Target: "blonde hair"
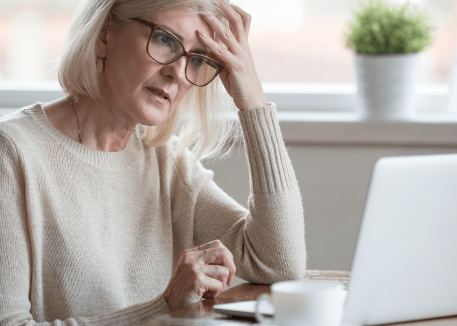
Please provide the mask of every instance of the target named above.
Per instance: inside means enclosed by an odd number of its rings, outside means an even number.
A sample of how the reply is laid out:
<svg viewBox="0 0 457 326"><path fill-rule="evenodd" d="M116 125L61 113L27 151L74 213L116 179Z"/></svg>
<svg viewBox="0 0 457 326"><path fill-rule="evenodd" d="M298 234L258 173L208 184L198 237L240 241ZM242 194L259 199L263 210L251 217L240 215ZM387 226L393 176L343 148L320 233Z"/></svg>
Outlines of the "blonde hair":
<svg viewBox="0 0 457 326"><path fill-rule="evenodd" d="M145 19L150 19L161 12L183 9L187 9L197 14L203 13L201 8L205 8L203 12L215 14L227 27L227 23L214 0L83 0L78 7L73 15L67 39L59 61L58 77L62 88L65 93L76 100L82 96L100 99L99 76L96 67L96 44L100 34L109 17L116 28L121 29L129 22L129 18L137 17ZM188 148L194 153L194 163L201 158L221 158L228 154L240 135L240 128L233 116L236 109L230 97L224 89L218 75L214 81L205 87L192 86L171 116L157 126L146 126L143 138L146 144L151 147L163 146L176 133L180 138L180 142L177 148L177 155L181 155Z"/></svg>

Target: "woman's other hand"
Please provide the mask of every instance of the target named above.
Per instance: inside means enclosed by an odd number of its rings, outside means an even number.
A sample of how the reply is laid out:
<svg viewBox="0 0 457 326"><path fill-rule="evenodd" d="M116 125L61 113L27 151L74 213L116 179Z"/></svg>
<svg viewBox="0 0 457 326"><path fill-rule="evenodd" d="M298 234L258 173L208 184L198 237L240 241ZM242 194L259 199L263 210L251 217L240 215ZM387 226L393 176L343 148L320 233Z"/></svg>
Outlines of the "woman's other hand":
<svg viewBox="0 0 457 326"><path fill-rule="evenodd" d="M199 32L198 34L201 41L212 53L212 57L222 62L225 68L220 75L223 84L229 94L233 99L236 106L241 110L245 110L252 109L264 106L268 103L258 76L248 42L248 37L250 26L251 16L238 7L229 5L224 1L219 0L220 6L225 17L228 20L230 28L226 28L215 16L205 15L201 16L212 28L224 44L218 44L211 38Z"/></svg>
<svg viewBox="0 0 457 326"><path fill-rule="evenodd" d="M202 297L209 298L215 297L221 293L226 285L232 285L236 269L233 259L233 255L218 239L198 247L186 250L182 254L173 274L163 295L171 311L181 308L200 301Z"/></svg>

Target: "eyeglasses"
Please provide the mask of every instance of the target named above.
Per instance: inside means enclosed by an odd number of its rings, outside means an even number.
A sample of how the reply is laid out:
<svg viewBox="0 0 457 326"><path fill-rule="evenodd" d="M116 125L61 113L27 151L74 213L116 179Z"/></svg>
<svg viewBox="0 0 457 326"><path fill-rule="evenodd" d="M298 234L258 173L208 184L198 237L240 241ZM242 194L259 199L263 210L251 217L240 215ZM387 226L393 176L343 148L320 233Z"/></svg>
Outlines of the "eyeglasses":
<svg viewBox="0 0 457 326"><path fill-rule="evenodd" d="M187 61L185 71L186 79L191 83L196 86L202 87L207 85L225 68L215 60L204 55L192 52L190 53L185 50L183 45L175 35L153 23L137 18L129 18L131 20L151 28L151 33L147 43L146 50L150 57L160 64L166 65L174 62L183 56L187 56Z"/></svg>

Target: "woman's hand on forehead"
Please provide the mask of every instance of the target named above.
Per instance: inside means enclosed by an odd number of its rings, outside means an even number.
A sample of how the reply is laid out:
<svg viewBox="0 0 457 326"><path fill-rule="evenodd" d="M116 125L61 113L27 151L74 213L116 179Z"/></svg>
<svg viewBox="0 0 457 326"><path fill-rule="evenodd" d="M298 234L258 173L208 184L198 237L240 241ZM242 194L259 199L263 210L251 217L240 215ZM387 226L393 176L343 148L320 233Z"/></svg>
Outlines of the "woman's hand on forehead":
<svg viewBox="0 0 457 326"><path fill-rule="evenodd" d="M223 43L219 44L212 39L199 31L198 34L201 41L212 53L212 57L222 62L226 69L221 72L220 77L224 86L229 94L233 99L236 106L241 110L248 110L264 106L268 104L259 78L257 73L250 48L248 42L248 36L250 28L251 16L235 5L230 6L224 0L217 0L224 16L229 23L229 28L225 27L223 23L214 16L210 15L202 15L202 17L210 26Z"/></svg>

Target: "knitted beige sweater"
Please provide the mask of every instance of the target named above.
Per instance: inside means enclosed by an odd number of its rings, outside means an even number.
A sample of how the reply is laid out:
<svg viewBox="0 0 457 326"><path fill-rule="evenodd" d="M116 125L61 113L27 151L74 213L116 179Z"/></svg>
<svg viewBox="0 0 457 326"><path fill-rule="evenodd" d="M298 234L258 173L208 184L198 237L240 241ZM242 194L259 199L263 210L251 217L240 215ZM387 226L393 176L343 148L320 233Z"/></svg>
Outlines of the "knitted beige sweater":
<svg viewBox="0 0 457 326"><path fill-rule="evenodd" d="M41 106L37 104L17 111L0 119L0 325L138 325L168 312L168 307L162 295L182 250L219 238L233 254L238 276L251 282L266 283L300 278L304 275L306 260L303 211L297 182L282 139L273 104L257 109L239 113L251 174L251 193L247 211L221 190L212 180L213 173L203 168L201 164L192 165L190 152L177 158L173 151L179 139L173 137L165 146L150 149L141 140L140 127L136 128L127 146L121 152L104 152L89 148L70 139L52 125Z"/></svg>

